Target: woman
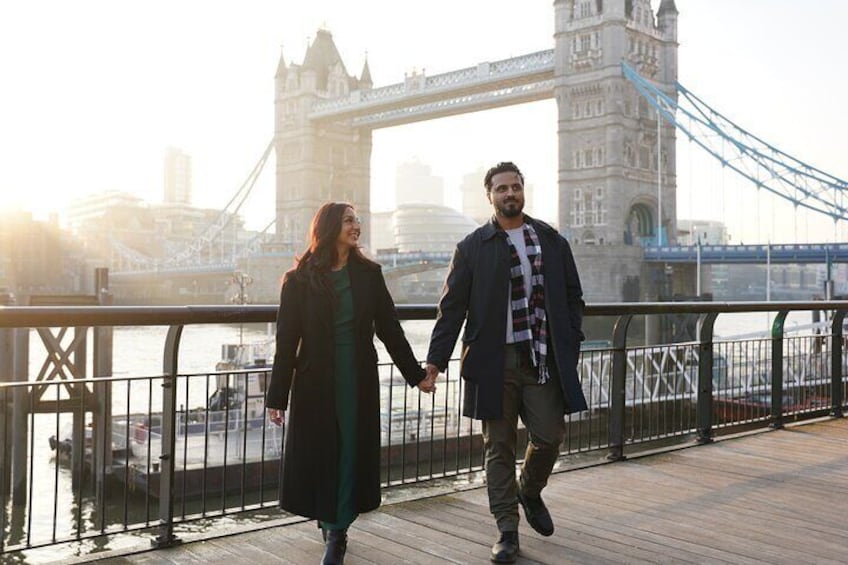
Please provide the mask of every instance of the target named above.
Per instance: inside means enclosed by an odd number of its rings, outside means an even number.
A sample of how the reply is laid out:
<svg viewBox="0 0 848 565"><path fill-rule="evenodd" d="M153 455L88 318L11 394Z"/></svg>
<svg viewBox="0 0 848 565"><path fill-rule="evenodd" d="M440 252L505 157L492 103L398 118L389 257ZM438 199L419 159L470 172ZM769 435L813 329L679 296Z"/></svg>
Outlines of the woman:
<svg viewBox="0 0 848 565"><path fill-rule="evenodd" d="M347 528L360 513L376 509L380 503L380 401L376 351L372 342L375 331L410 386L418 385L422 391L431 392L434 386L418 363L403 332L379 265L364 257L358 246L361 225L351 204L336 202L323 205L312 220L310 246L284 278L277 320L276 352L266 403L271 421L280 426L291 394L291 410L287 426L280 503L281 508L300 515L318 519L326 541L323 563L342 563L347 543Z"/></svg>

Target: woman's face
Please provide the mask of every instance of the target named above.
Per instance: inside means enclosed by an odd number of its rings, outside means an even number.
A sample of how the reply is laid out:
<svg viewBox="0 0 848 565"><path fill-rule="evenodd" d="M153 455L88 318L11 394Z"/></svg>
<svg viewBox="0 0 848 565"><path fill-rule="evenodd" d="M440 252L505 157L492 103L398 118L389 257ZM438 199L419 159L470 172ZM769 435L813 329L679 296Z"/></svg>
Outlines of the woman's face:
<svg viewBox="0 0 848 565"><path fill-rule="evenodd" d="M345 209L342 218L342 225L337 240L338 246L347 246L352 248L357 246L361 231L361 226L360 221L353 208L349 207Z"/></svg>

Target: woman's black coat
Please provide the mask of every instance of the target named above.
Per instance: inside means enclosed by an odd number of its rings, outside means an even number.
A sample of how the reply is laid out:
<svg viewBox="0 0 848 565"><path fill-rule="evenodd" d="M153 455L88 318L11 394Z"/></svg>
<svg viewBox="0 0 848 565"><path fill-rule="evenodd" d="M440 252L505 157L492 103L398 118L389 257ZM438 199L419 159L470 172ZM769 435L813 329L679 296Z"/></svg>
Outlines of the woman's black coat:
<svg viewBox="0 0 848 565"><path fill-rule="evenodd" d="M334 385L334 308L328 297L313 290L302 274L292 269L284 277L277 320L276 351L266 403L268 408L286 409L289 404L279 507L296 514L329 522L336 521L339 450ZM416 360L398 320L395 308L379 266L366 263L352 255L348 263L354 311L355 350L357 383L357 454L355 500L356 510L361 513L376 509L381 502L380 485L380 395L376 352L373 340L375 331L410 386L416 385L426 373Z"/></svg>

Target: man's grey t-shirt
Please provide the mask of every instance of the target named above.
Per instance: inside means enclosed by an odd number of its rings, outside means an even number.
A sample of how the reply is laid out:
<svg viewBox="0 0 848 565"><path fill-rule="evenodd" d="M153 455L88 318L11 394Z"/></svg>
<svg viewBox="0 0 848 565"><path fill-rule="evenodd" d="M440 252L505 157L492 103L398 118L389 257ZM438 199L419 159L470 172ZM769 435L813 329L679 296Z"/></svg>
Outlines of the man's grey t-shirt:
<svg viewBox="0 0 848 565"><path fill-rule="evenodd" d="M532 268L527 254L526 245L524 234L524 226L509 230L505 230L512 244L515 248L521 263L523 273L525 293L528 299L532 291L531 281L532 279ZM509 294L507 305L506 338L506 343L514 343L513 331L512 304L511 300L512 292L512 285L510 280Z"/></svg>

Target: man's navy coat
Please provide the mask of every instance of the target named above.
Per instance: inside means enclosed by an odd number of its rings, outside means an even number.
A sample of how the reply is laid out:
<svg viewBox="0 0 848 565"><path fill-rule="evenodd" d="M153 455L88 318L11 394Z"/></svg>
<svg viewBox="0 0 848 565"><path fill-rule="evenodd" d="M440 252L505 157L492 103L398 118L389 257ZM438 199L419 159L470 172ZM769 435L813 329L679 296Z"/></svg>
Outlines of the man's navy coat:
<svg viewBox="0 0 848 565"><path fill-rule="evenodd" d="M461 375L466 381L463 409L464 415L477 419L497 419L502 417L506 313L509 299L510 267L510 251L506 239L498 234L494 219L478 228L457 245L443 290L427 360L444 372L467 314L461 357ZM549 225L525 216L525 220L535 228L542 249L546 315L548 324L548 368L559 375L566 414L588 409L576 369L581 342L584 338L581 328L584 303L578 274L568 241Z"/></svg>

